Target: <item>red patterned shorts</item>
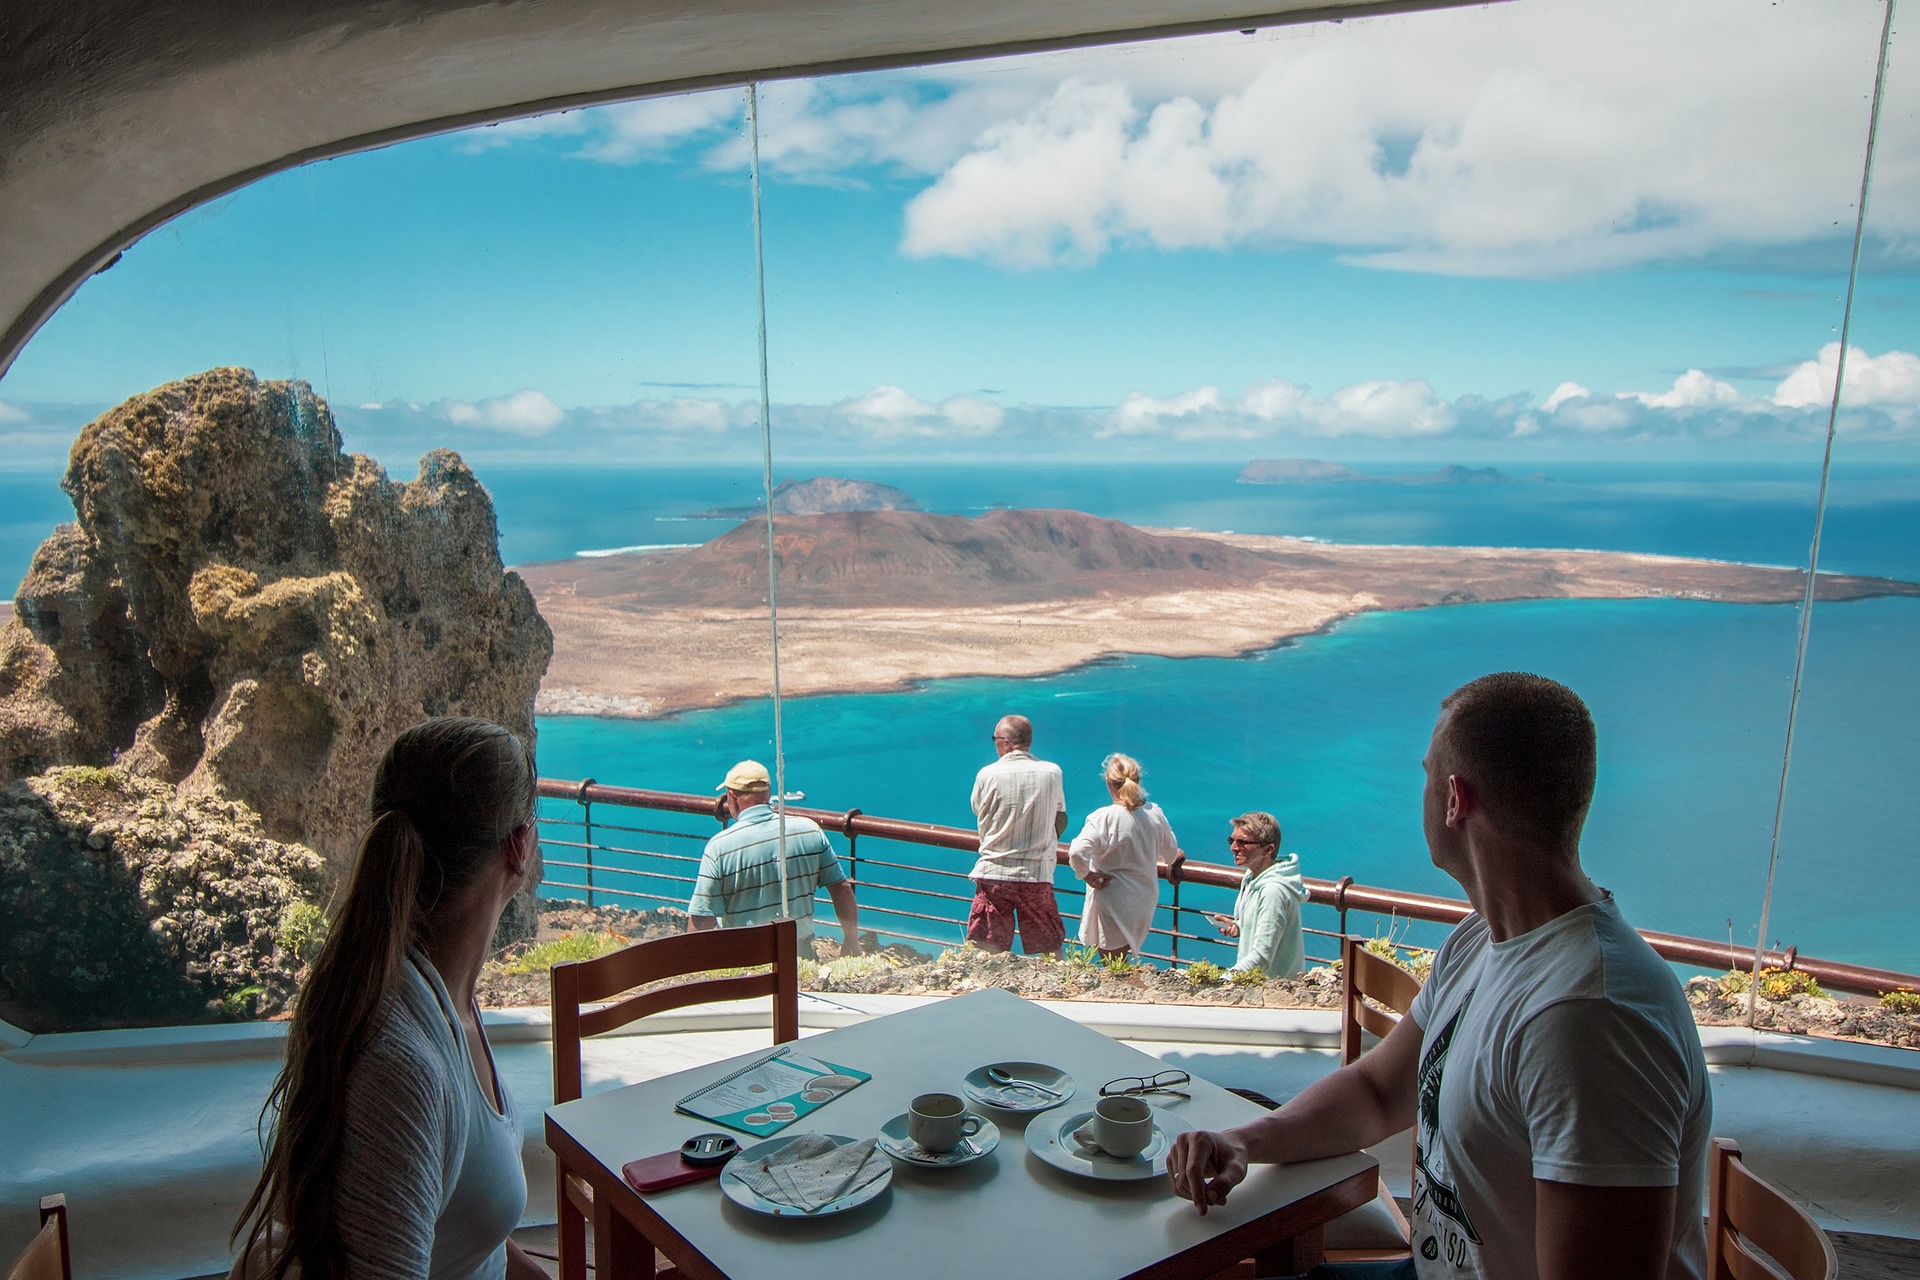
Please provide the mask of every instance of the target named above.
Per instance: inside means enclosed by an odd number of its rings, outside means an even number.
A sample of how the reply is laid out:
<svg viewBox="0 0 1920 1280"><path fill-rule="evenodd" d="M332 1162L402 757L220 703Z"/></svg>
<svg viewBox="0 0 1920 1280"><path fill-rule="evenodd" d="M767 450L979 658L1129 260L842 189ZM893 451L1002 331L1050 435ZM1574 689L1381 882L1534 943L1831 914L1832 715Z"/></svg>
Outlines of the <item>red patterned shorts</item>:
<svg viewBox="0 0 1920 1280"><path fill-rule="evenodd" d="M1011 948L1017 926L1023 952L1028 955L1057 953L1065 941L1065 929L1051 883L979 879L967 922L967 939L975 944L1003 951Z"/></svg>

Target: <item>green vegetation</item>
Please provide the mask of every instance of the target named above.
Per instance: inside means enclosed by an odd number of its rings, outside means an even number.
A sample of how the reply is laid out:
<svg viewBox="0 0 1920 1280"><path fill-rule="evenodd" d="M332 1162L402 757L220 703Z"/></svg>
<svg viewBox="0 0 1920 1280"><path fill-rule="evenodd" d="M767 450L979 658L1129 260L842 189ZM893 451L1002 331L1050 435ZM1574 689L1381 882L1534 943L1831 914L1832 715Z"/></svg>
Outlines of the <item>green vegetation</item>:
<svg viewBox="0 0 1920 1280"><path fill-rule="evenodd" d="M1901 988L1882 994L1881 999L1882 1008L1898 1014L1920 1014L1920 992L1910 988Z"/></svg>
<svg viewBox="0 0 1920 1280"><path fill-rule="evenodd" d="M1122 953L1102 958L1100 962L1108 974L1116 976L1124 976L1132 972L1137 966L1127 953Z"/></svg>
<svg viewBox="0 0 1920 1280"><path fill-rule="evenodd" d="M1258 965L1244 970L1229 970L1226 974L1227 980L1234 985L1252 988L1264 987L1269 981L1268 975Z"/></svg>
<svg viewBox="0 0 1920 1280"><path fill-rule="evenodd" d="M80 765L70 767L62 771L64 780L73 785L90 785L114 791L121 790L127 778L123 770L112 766L103 767Z"/></svg>
<svg viewBox="0 0 1920 1280"><path fill-rule="evenodd" d="M1399 944L1390 935L1376 935L1363 944L1363 949L1401 968L1423 983L1428 979L1432 964L1432 951Z"/></svg>
<svg viewBox="0 0 1920 1280"><path fill-rule="evenodd" d="M1760 972L1759 994L1769 1000L1783 1000L1799 995L1824 998L1828 995L1810 975L1797 971L1763 967ZM1746 994L1751 983L1750 973L1732 969L1718 980L1719 992L1724 999Z"/></svg>
<svg viewBox="0 0 1920 1280"><path fill-rule="evenodd" d="M294 957L302 964L311 964L317 955L326 935L328 922L323 912L312 903L296 900L288 904L282 913L275 934L275 942L278 949L285 954Z"/></svg>
<svg viewBox="0 0 1920 1280"><path fill-rule="evenodd" d="M1091 971L1101 963L1096 949L1068 942L1062 949L1062 959L1067 967L1081 971Z"/></svg>
<svg viewBox="0 0 1920 1280"><path fill-rule="evenodd" d="M1189 965L1186 970L1186 977L1189 984L1195 986L1217 986L1223 981L1224 971L1218 965L1206 960L1200 960Z"/></svg>
<svg viewBox="0 0 1920 1280"><path fill-rule="evenodd" d="M631 939L611 931L582 931L562 935L550 941L533 945L517 955L501 962L502 972L510 977L548 971L557 963L594 959L629 945Z"/></svg>
<svg viewBox="0 0 1920 1280"><path fill-rule="evenodd" d="M229 1021L247 1021L254 1017L257 1000L265 994L265 988L257 983L240 988L219 999L218 1004L220 1015Z"/></svg>

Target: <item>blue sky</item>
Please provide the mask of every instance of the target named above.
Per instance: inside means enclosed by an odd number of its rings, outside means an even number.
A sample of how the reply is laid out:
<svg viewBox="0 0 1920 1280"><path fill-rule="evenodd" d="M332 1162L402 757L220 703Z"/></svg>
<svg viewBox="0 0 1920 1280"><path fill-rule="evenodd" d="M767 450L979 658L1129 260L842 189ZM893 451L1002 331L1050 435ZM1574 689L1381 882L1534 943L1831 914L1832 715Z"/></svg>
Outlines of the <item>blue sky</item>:
<svg viewBox="0 0 1920 1280"><path fill-rule="evenodd" d="M1824 428L1880 13L1860 0L1592 5L1536 3L765 87L762 119L770 369L777 451L794 459L954 456L1440 458L1802 456ZM57 462L79 421L128 395L215 364L310 380L332 403L352 446L398 462L437 442L498 460L741 458L757 452L752 253L739 93L715 93L580 112L397 146L276 176L156 230L54 316L0 383L0 439L16 468ZM1920 166L1920 130L1896 43L1850 367L1847 445L1868 457L1920 444Z"/></svg>

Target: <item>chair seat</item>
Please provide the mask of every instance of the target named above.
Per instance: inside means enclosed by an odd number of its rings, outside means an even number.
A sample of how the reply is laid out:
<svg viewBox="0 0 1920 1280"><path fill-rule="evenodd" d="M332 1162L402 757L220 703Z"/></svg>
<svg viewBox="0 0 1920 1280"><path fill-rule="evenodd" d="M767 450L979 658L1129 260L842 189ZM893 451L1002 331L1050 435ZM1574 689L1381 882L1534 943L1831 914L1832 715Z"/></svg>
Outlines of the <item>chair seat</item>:
<svg viewBox="0 0 1920 1280"><path fill-rule="evenodd" d="M1373 1201L1329 1221L1324 1228L1324 1247L1329 1252L1376 1252L1405 1255L1410 1249L1405 1219L1383 1188Z"/></svg>

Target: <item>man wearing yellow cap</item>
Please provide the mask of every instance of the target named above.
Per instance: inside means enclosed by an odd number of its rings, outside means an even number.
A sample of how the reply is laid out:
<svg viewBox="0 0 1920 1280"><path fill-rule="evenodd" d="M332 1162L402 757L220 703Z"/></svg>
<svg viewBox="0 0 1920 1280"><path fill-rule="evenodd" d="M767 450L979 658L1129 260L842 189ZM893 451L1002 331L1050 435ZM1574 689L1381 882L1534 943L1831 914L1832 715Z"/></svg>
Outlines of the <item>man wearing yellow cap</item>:
<svg viewBox="0 0 1920 1280"><path fill-rule="evenodd" d="M733 822L706 843L689 909L689 931L757 925L779 918L782 904L780 861L782 818L769 806L771 781L764 765L745 759L732 767L717 790L724 793L720 808ZM787 908L798 927L801 955L810 955L815 892L826 887L845 940L840 955L861 955L854 890L822 829L811 820L796 814L784 815Z"/></svg>

